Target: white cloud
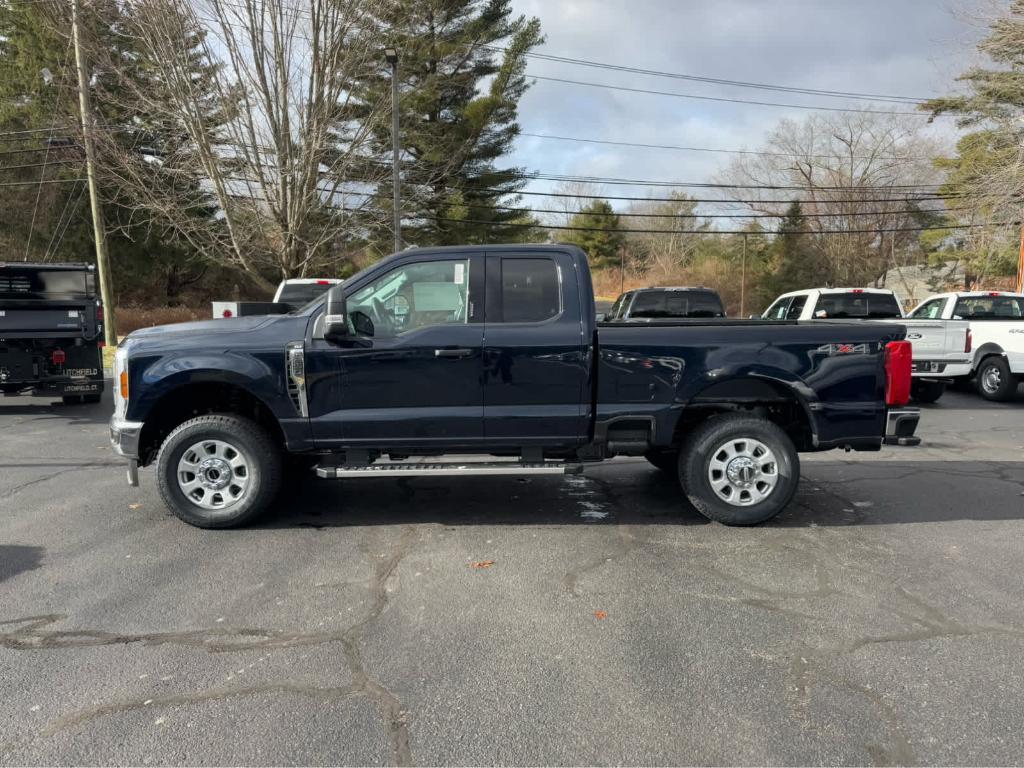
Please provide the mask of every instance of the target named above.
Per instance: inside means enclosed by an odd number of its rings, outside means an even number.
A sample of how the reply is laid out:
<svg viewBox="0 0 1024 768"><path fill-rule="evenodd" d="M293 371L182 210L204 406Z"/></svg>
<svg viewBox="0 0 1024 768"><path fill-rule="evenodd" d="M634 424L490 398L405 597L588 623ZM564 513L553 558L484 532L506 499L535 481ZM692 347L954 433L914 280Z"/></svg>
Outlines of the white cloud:
<svg viewBox="0 0 1024 768"><path fill-rule="evenodd" d="M940 0L590 0L514 0L517 12L540 17L547 40L543 53L687 74L811 88L924 97L950 92L955 77L974 56L973 45L983 30L967 25ZM757 149L763 136L781 117L804 117L806 110L701 101L537 81L521 102L520 121L524 131L610 140L734 149ZM728 162L729 155L593 145L521 137L513 158L516 164L535 171L681 181L706 181ZM683 93L789 103L865 107L863 102L692 82L531 60L528 69L532 74ZM646 189L629 188L619 194L647 194ZM551 187L537 181L531 189Z"/></svg>

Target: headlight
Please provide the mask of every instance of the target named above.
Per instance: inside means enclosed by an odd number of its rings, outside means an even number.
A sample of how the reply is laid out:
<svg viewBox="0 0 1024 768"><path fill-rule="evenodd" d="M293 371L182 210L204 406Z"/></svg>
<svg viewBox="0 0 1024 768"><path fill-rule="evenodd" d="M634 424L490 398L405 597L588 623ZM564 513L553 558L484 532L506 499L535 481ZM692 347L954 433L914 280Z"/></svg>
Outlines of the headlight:
<svg viewBox="0 0 1024 768"><path fill-rule="evenodd" d="M115 353L113 371L113 384L115 409L114 414L117 418L125 418L129 395L128 350L125 346L119 346Z"/></svg>

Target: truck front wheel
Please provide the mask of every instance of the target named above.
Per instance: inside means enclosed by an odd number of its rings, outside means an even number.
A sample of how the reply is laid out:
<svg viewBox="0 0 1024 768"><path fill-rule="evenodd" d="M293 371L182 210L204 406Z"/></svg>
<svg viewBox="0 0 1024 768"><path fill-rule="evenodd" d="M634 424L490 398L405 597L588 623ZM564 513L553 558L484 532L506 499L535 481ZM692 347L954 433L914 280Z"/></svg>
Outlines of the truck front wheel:
<svg viewBox="0 0 1024 768"><path fill-rule="evenodd" d="M185 422L172 431L161 446L157 463L158 486L162 498L175 515L189 524L204 528L226 528L240 526L252 520L271 505L279 489L282 475L281 449L257 423L238 416L226 414L201 416Z"/></svg>
<svg viewBox="0 0 1024 768"><path fill-rule="evenodd" d="M709 519L728 525L752 525L764 522L776 516L791 500L797 488L800 474L799 457L791 439L780 427L765 419L738 414L728 414L709 418L694 429L684 444L679 459L680 480L687 498L696 509Z"/></svg>

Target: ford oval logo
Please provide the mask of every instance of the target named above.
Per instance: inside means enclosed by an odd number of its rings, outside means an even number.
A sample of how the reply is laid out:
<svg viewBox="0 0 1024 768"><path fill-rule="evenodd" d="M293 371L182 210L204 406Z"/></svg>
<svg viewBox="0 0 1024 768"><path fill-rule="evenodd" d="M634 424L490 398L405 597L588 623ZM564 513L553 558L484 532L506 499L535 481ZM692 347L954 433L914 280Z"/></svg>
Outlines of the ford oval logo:
<svg viewBox="0 0 1024 768"><path fill-rule="evenodd" d="M923 336L923 335L919 333L909 333L906 338L909 340L918 340L924 337Z"/></svg>

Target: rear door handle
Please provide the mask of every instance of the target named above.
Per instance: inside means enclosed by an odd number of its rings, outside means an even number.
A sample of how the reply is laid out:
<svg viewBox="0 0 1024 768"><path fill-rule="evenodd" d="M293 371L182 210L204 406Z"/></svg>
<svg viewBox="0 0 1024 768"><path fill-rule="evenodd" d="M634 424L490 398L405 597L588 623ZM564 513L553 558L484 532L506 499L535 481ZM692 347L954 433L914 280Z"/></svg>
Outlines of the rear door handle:
<svg viewBox="0 0 1024 768"><path fill-rule="evenodd" d="M442 348L434 350L435 357L442 358L466 358L472 356L475 350L471 348Z"/></svg>

